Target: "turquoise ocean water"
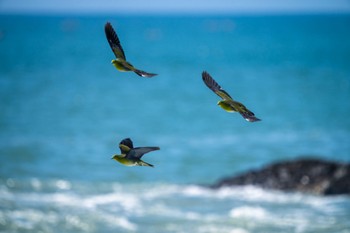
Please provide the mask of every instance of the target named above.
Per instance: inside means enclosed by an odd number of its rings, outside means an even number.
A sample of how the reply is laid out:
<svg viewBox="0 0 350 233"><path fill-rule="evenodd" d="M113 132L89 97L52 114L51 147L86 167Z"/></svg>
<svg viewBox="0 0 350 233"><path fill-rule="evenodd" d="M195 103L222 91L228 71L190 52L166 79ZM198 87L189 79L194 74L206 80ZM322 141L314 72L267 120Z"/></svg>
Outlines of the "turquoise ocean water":
<svg viewBox="0 0 350 233"><path fill-rule="evenodd" d="M225 188L213 191L202 186L212 184L219 179L273 162L308 155L350 163L350 15L230 16L140 16L21 16L1 15L0 23L0 232L218 232L241 233L264 232L350 232L350 200L348 196L326 197L263 190L255 187ZM203 70L207 70L225 90L255 113L263 121L255 123L246 122L240 115L227 113L216 105L219 98L204 85L200 76ZM142 70L160 74L152 79L140 78L135 73L119 73L110 63L113 55L104 35L104 25L108 20L112 23L119 36L128 60ZM144 156L144 161L154 164L156 168L140 167L125 167L109 158L118 151L118 143L125 137L132 138L135 146L158 146L162 149Z"/></svg>

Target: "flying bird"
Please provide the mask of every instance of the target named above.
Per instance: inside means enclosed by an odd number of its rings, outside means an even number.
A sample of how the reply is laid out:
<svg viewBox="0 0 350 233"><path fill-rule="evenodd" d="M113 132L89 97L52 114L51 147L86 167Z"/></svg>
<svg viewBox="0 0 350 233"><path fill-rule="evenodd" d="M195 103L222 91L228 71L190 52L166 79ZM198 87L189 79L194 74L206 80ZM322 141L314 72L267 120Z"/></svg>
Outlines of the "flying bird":
<svg viewBox="0 0 350 233"><path fill-rule="evenodd" d="M110 62L120 71L124 71L122 72L128 71L132 71L136 73L138 75L142 77L147 77L149 78L154 76L158 74L148 73L138 69L137 69L131 64L127 61L126 62L126 57L122 47L119 39L116 33L111 24L111 23L107 22L105 25L105 31L106 37L111 48L116 57L116 59L114 59Z"/></svg>
<svg viewBox="0 0 350 233"><path fill-rule="evenodd" d="M222 108L228 112L239 112L246 121L253 122L259 121L262 120L256 117L255 117L254 113L249 110L241 103L233 100L231 96L224 90L221 87L206 71L203 71L202 76L202 78L207 87L223 99L224 100L220 100L217 104Z"/></svg>
<svg viewBox="0 0 350 233"><path fill-rule="evenodd" d="M125 138L120 142L119 147L121 152L120 156L118 153L111 158L127 166L148 166L153 167L153 165L145 162L141 160L141 157L145 154L152 151L158 150L161 148L157 147L133 147L133 143L131 139L129 138Z"/></svg>

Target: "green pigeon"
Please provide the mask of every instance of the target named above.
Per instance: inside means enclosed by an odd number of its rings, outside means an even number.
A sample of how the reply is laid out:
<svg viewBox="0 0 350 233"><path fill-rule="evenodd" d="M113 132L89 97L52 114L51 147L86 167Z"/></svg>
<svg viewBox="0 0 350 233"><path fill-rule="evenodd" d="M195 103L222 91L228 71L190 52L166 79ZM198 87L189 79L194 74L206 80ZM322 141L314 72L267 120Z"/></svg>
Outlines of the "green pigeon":
<svg viewBox="0 0 350 233"><path fill-rule="evenodd" d="M220 100L217 104L222 108L228 112L239 112L242 116L243 118L249 122L254 122L262 120L256 117L255 117L254 113L249 110L241 103L233 100L231 96L224 90L221 87L210 75L210 74L205 71L203 71L202 76L202 78L207 87L210 89L220 97L224 100Z"/></svg>
<svg viewBox="0 0 350 233"><path fill-rule="evenodd" d="M116 33L111 24L111 23L107 22L105 25L105 31L106 37L111 48L116 57L116 59L114 59L110 62L120 71L124 71L123 72L129 71L133 71L138 75L142 77L146 77L149 78L154 76L158 74L148 73L138 69L137 69L131 64L127 61L126 62L126 57L122 47L119 39Z"/></svg>
<svg viewBox="0 0 350 233"><path fill-rule="evenodd" d="M118 153L111 158L127 166L146 166L153 167L153 165L145 162L141 160L141 157L145 154L152 151L158 150L161 148L157 147L133 147L133 143L131 139L129 138L125 138L120 142L119 147L121 152L120 156Z"/></svg>

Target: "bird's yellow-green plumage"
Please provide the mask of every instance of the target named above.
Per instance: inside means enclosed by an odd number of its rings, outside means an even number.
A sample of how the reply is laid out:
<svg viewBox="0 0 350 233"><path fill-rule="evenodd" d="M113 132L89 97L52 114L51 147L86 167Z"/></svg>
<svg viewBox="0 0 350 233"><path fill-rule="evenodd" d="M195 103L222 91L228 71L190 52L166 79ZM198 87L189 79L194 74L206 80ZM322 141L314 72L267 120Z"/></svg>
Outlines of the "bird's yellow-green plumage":
<svg viewBox="0 0 350 233"><path fill-rule="evenodd" d="M231 104L225 101L220 101L219 100L218 105L226 111L229 112L237 112L236 109L233 108Z"/></svg>
<svg viewBox="0 0 350 233"><path fill-rule="evenodd" d="M129 166L135 166L136 164L136 162L129 159L125 158L125 156L119 155L115 155L111 158L119 162L124 165Z"/></svg>
<svg viewBox="0 0 350 233"><path fill-rule="evenodd" d="M205 70L202 74L202 78L207 87L210 89L220 97L224 100L219 101L218 104L223 109L228 112L239 112L245 120L249 121L250 122L260 121L260 119L256 117L255 117L254 113L249 110L241 103L236 101L224 90L221 87Z"/></svg>
<svg viewBox="0 0 350 233"><path fill-rule="evenodd" d="M126 166L146 166L153 167L153 165L145 162L140 159L136 159L126 158L126 155L115 155L111 158Z"/></svg>
<svg viewBox="0 0 350 233"><path fill-rule="evenodd" d="M108 42L116 58L116 59L112 60L112 62L113 66L117 68L120 71L132 71L136 73L138 75L142 77L147 77L149 78L154 76L158 74L148 73L144 71L136 69L133 65L126 61L126 57L122 47L119 39L115 31L112 26L108 21L105 25L105 34Z"/></svg>
<svg viewBox="0 0 350 233"><path fill-rule="evenodd" d="M112 60L111 62L115 68L119 70L119 71L126 72L124 71L128 71L130 70L126 70L124 66L123 67L122 63L117 60Z"/></svg>
<svg viewBox="0 0 350 233"><path fill-rule="evenodd" d="M124 60L119 59L115 59L110 62L114 65L112 66L116 67L119 71L125 72L130 71L135 71L135 69L131 64Z"/></svg>

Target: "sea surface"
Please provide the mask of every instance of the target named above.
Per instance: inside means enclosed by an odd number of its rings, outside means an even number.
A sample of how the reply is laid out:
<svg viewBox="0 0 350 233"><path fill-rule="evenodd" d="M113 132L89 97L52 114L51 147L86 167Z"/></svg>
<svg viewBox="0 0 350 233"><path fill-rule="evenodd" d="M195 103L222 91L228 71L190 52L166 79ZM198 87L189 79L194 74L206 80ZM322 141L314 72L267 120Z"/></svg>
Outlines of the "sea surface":
<svg viewBox="0 0 350 233"><path fill-rule="evenodd" d="M270 191L250 186L212 190L206 187L225 177L262 167L272 162L309 156L342 162L350 162L350 15L194 16L120 16L116 15L74 16L0 15L0 232L51 232L55 233L100 232L131 232L154 233L174 232L253 233L258 232L275 233L350 233L350 196L323 197L307 194ZM200 75L205 69L233 98L244 103L262 122L248 123L238 113L228 113L217 106L218 97L204 85ZM111 21L118 34L128 61L139 69L159 74L153 78L142 78L131 72L119 72L109 63L114 57L105 37L104 24ZM118 143L127 136L131 138L136 146L160 146L160 150L145 155L143 159L156 167L126 167L111 159L112 155L119 152Z"/></svg>

